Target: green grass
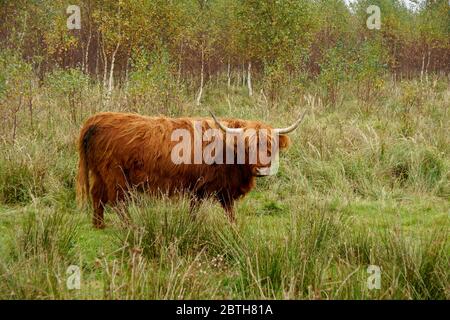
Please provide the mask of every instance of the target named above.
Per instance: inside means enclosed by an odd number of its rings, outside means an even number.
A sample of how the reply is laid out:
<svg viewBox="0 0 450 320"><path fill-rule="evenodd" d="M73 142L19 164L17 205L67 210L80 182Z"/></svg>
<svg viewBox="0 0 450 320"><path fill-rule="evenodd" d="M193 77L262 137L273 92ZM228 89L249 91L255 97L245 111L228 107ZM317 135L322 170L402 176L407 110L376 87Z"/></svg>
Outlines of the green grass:
<svg viewBox="0 0 450 320"><path fill-rule="evenodd" d="M91 225L91 209L76 207L74 184L77 162L75 142L81 123L71 123L68 111L58 109L58 102L47 97L45 87L36 98L34 129L28 127L25 109L14 145L5 138L0 145L0 299L209 299L450 299L450 293L450 200L450 144L448 133L450 93L445 85L425 99L411 118L405 117L401 89L391 85L382 96L387 97L363 107L350 95L339 108L331 108L319 102L304 105L311 110L302 127L291 136L293 143L291 149L281 156L281 167L276 177L259 178L257 188L237 204L237 224L230 226L220 206L209 201L202 205L195 221L190 217L187 199L154 199L138 194L134 195L126 208L131 215L128 225L119 219L122 208L106 210L106 230L95 230ZM219 115L263 120L280 126L290 122L302 108L286 103L271 109L257 93L252 99L239 87L228 94L219 88L206 88L205 104ZM86 118L92 110L129 110L121 88L102 107L94 104L102 98L96 95L81 101ZM81 290L67 290L68 265L78 265L82 271ZM381 289L367 289L368 265L381 267ZM172 114L181 115L207 115L207 109L186 101ZM141 109L139 113L154 114L152 109Z"/></svg>

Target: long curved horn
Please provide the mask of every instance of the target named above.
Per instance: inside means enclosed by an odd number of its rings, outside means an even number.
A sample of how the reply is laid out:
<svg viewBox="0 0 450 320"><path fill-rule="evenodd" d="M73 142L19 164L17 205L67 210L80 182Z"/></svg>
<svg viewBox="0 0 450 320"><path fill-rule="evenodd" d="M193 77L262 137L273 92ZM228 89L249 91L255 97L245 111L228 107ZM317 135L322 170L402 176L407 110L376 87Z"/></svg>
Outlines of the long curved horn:
<svg viewBox="0 0 450 320"><path fill-rule="evenodd" d="M232 134L243 133L244 131L244 129L242 128L229 128L221 123L219 121L214 114L210 111L209 111L215 122L222 130L228 133Z"/></svg>
<svg viewBox="0 0 450 320"><path fill-rule="evenodd" d="M303 119L306 114L307 110L305 110L301 116L290 126L285 128L275 128L274 131L275 133L280 134L285 134L289 133L293 131L299 126Z"/></svg>

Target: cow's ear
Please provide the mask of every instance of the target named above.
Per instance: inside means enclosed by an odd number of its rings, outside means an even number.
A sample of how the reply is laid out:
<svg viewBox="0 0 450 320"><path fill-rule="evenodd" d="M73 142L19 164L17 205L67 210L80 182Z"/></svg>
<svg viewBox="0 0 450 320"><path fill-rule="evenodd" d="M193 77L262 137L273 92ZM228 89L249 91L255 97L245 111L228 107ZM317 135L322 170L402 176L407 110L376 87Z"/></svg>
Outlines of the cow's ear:
<svg viewBox="0 0 450 320"><path fill-rule="evenodd" d="M285 135L279 135L279 148L281 149L285 149L289 147L291 143L289 136Z"/></svg>

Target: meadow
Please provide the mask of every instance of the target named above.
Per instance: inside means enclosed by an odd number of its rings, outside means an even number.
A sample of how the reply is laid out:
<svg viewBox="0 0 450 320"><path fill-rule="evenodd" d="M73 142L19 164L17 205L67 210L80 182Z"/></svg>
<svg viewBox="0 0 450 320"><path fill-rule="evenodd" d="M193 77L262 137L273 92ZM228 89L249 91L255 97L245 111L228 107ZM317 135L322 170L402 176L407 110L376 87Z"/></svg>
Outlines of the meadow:
<svg viewBox="0 0 450 320"><path fill-rule="evenodd" d="M383 79L376 94L368 99L359 98L353 83L341 88L337 103L331 104L322 99L320 86L311 85L300 90L287 86L274 106L256 84L252 98L245 87L233 82L228 88L223 78L207 82L201 105L195 104L195 92L182 90L175 96L150 96L130 98L130 88L125 84L117 87L105 97L103 86L91 80L75 98L61 93L52 81L42 83L33 95L32 114L26 106L16 112L13 126L2 126L0 139L0 298L5 299L408 299L450 299L450 155L449 120L450 92L448 78L430 76L428 81ZM107 208L105 230L97 230L92 227L90 206L80 207L76 204L75 181L78 161L76 143L83 119L102 110L134 112L151 115L182 116L207 116L210 109L219 116L261 120L280 127L292 122L301 111L308 110L307 116L299 129L291 135L292 147L282 155L278 175L258 179L256 189L237 204L237 224L230 224L218 204L208 201L202 205L195 221L189 215L189 205L187 199L155 199L136 193L129 200L127 207ZM81 271L80 289L67 288L69 265L77 265ZM381 285L379 289L370 289L367 284L370 264L381 269ZM119 217L120 210L128 210L132 221L126 225Z"/></svg>

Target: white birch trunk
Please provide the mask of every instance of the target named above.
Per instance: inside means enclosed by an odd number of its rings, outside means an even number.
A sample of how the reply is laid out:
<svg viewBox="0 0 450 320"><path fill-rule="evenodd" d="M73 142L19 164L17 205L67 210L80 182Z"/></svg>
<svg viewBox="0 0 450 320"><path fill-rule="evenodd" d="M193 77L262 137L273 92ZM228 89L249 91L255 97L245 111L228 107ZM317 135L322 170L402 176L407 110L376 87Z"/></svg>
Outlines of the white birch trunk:
<svg viewBox="0 0 450 320"><path fill-rule="evenodd" d="M181 80L182 68L182 61L183 47L183 43L180 44L179 60L178 65L177 80L177 84L179 85Z"/></svg>
<svg viewBox="0 0 450 320"><path fill-rule="evenodd" d="M431 49L428 49L428 53L427 62L425 69L425 75L426 81L428 84L428 70L430 62L431 53Z"/></svg>
<svg viewBox="0 0 450 320"><path fill-rule="evenodd" d="M227 88L230 89L231 85L231 72L230 59L228 59L227 74Z"/></svg>
<svg viewBox="0 0 450 320"><path fill-rule="evenodd" d="M109 97L110 96L112 92L114 85L114 77L113 77L115 62L115 58L119 48L120 44L120 42L118 42L114 51L111 57L110 71L109 76L108 89L107 93Z"/></svg>
<svg viewBox="0 0 450 320"><path fill-rule="evenodd" d="M103 39L102 40L102 45L101 45L103 61L104 62L103 79L103 87L106 88L107 84L107 77L108 63L107 56L105 51Z"/></svg>
<svg viewBox="0 0 450 320"><path fill-rule="evenodd" d="M248 65L247 75L247 79L248 93L250 97L253 96L253 92L251 78L251 62L249 62Z"/></svg>
<svg viewBox="0 0 450 320"><path fill-rule="evenodd" d="M84 72L87 74L89 71L89 50L90 44L92 37L92 31L90 27L89 35L86 47L84 61Z"/></svg>
<svg viewBox="0 0 450 320"><path fill-rule="evenodd" d="M425 65L425 52L422 56L422 63L420 77L420 81L423 82L423 77Z"/></svg>
<svg viewBox="0 0 450 320"><path fill-rule="evenodd" d="M198 106L201 104L201 100L203 91L204 79L204 49L202 45L201 52L201 65L200 82L200 86L198 94L196 101L196 105Z"/></svg>

